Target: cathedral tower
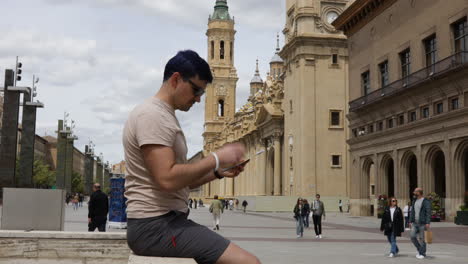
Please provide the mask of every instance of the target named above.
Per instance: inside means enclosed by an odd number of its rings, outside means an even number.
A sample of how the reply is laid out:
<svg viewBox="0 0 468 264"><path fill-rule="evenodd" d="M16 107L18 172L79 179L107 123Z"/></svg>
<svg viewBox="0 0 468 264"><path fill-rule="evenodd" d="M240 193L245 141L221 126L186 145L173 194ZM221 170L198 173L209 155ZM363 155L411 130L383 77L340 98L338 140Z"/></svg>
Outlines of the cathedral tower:
<svg viewBox="0 0 468 264"><path fill-rule="evenodd" d="M204 147L204 151L210 151L217 146L211 146L212 139L218 135L226 121L234 117L236 104L236 84L238 79L236 70L234 66L234 45L235 37L234 20L229 14L228 9L227 0L217 0L215 5L213 14L209 17L207 34L208 54L208 62L211 68L214 78L212 83L207 88L205 103Z"/></svg>
<svg viewBox="0 0 468 264"><path fill-rule="evenodd" d="M291 195L310 196L320 193L324 202L346 199L349 193L348 160L348 149L346 143L348 137L346 116L348 109L348 57L346 36L341 32L336 30L331 24L345 9L351 0L286 0L286 24L283 32L285 36L285 44L279 54L284 59L284 100L283 109L285 114L284 133L284 145L288 147L284 153L283 176L283 192Z"/></svg>

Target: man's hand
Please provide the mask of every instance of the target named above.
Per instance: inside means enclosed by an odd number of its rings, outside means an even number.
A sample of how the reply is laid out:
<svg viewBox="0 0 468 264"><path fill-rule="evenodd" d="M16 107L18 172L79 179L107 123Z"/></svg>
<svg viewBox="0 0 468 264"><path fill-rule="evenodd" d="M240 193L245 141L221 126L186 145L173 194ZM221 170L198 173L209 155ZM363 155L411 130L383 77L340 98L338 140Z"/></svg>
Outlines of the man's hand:
<svg viewBox="0 0 468 264"><path fill-rule="evenodd" d="M218 171L219 174L224 177L231 178L237 177L244 169L245 165L241 165L243 166L238 166L233 168L233 169L227 171L219 170Z"/></svg>
<svg viewBox="0 0 468 264"><path fill-rule="evenodd" d="M91 218L88 218L88 223L91 223Z"/></svg>
<svg viewBox="0 0 468 264"><path fill-rule="evenodd" d="M223 147L216 151L216 153L218 156L221 168L223 167L227 167L240 163L244 157L245 153L245 146L241 143L233 143L231 144L227 144L223 146ZM232 172L236 171L233 168ZM224 177L228 177L230 176L226 176Z"/></svg>

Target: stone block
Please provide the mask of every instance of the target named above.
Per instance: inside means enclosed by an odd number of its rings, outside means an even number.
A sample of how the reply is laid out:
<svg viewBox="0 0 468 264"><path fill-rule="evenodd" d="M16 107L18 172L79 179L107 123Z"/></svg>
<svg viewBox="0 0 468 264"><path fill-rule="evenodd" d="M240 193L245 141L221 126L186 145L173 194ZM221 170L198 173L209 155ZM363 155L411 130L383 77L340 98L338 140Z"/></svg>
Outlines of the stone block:
<svg viewBox="0 0 468 264"><path fill-rule="evenodd" d="M192 259L186 258L170 258L156 257L138 256L132 253L129 257L128 264L196 264L196 261Z"/></svg>
<svg viewBox="0 0 468 264"><path fill-rule="evenodd" d="M65 212L64 203L65 195L64 191L60 190L34 189L22 188L4 188L1 229L8 230L63 230L64 224L64 216Z"/></svg>

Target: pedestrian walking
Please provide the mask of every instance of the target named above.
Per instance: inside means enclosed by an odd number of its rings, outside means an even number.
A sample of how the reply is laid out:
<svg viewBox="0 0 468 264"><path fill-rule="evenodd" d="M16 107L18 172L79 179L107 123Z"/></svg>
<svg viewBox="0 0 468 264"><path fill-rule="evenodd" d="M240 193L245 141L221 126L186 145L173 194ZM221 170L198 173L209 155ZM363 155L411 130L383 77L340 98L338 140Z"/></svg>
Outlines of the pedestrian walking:
<svg viewBox="0 0 468 264"><path fill-rule="evenodd" d="M350 203L350 202L351 201L347 200L347 213L351 212L350 211L350 205L351 207Z"/></svg>
<svg viewBox="0 0 468 264"><path fill-rule="evenodd" d="M234 202L231 198L229 201L229 210L233 210L234 204Z"/></svg>
<svg viewBox="0 0 468 264"><path fill-rule="evenodd" d="M342 210L343 203L342 205L342 201L340 198L339 203L339 207L340 213L343 213L343 208Z"/></svg>
<svg viewBox="0 0 468 264"><path fill-rule="evenodd" d="M306 214L303 219L304 221L304 226L305 228L309 228L309 219L311 210L310 208L310 204L309 204L307 199L304 199L303 201L305 212L306 210Z"/></svg>
<svg viewBox="0 0 468 264"><path fill-rule="evenodd" d="M314 226L314 230L317 238L321 239L322 237L322 218L325 219L326 215L324 205L322 201L320 199L320 194L316 194L316 198L313 203L312 209L313 215L312 214Z"/></svg>
<svg viewBox="0 0 468 264"><path fill-rule="evenodd" d="M188 203L190 209L192 209L193 203L193 202L192 198L189 198Z"/></svg>
<svg viewBox="0 0 468 264"><path fill-rule="evenodd" d="M415 257L419 259L424 259L426 256L426 244L424 235L424 231L428 231L430 229L430 225L432 210L432 206L430 201L423 196L423 189L418 187L414 190L413 195L413 201L410 213L410 224L411 232L410 236L412 241L416 248L418 253Z"/></svg>
<svg viewBox="0 0 468 264"><path fill-rule="evenodd" d="M409 225L410 225L409 221L409 217L411 209L411 202L408 202L405 206L403 210L404 217L405 221L405 230L410 230Z"/></svg>
<svg viewBox="0 0 468 264"><path fill-rule="evenodd" d="M303 200L302 198L298 198L296 205L295 205L293 210L295 221L296 219L296 232L297 238L299 238L303 237L304 227L304 219L306 212L306 211L304 207Z"/></svg>
<svg viewBox="0 0 468 264"><path fill-rule="evenodd" d="M67 192L65 201L67 206L68 206L72 198L70 194L68 193Z"/></svg>
<svg viewBox="0 0 468 264"><path fill-rule="evenodd" d="M79 197L78 194L75 194L72 199L72 202L73 210L78 210Z"/></svg>
<svg viewBox="0 0 468 264"><path fill-rule="evenodd" d="M224 208L221 201L218 199L218 195L216 195L215 194L214 199L211 203L210 208L209 206L209 211L212 213L214 221L214 226L213 230L219 230L219 226L221 215L224 211Z"/></svg>
<svg viewBox="0 0 468 264"><path fill-rule="evenodd" d="M200 197L199 202L199 207L204 207L204 205L202 200Z"/></svg>
<svg viewBox="0 0 468 264"><path fill-rule="evenodd" d="M79 207L82 207L83 205L84 195L81 193L79 193Z"/></svg>
<svg viewBox="0 0 468 264"><path fill-rule="evenodd" d="M403 214L401 208L398 207L398 203L396 197L391 197L389 200L389 206L386 207L384 213L382 217L380 230L384 232L384 234L387 238L391 246L390 252L388 256L389 258L395 257L399 253L399 249L397 245L396 237L400 237L404 230Z"/></svg>
<svg viewBox="0 0 468 264"><path fill-rule="evenodd" d="M88 232L94 232L97 227L99 232L105 232L106 228L107 216L109 208L109 203L107 195L101 191L101 187L99 183L95 183L93 186L93 191L94 191L91 195L89 203L88 212Z"/></svg>
<svg viewBox="0 0 468 264"><path fill-rule="evenodd" d="M246 147L241 143L228 143L213 151L197 162L187 163L187 145L185 137L176 114L176 110L187 112L196 103L200 101L208 85L213 79L212 72L208 63L192 50L185 50L177 53L165 66L163 80L158 92L133 109L126 122L123 133L123 145L125 153L126 168L125 195L127 199L127 244L136 255L182 258L192 258L198 263L236 263L255 264L260 263L256 257L220 235L193 221L188 219L189 210L187 206L190 190L219 179L237 177L244 169L243 164L226 171L222 169L243 162Z"/></svg>
<svg viewBox="0 0 468 264"><path fill-rule="evenodd" d="M247 205L248 207L248 203L245 199L242 203L243 211L245 214L246 210Z"/></svg>

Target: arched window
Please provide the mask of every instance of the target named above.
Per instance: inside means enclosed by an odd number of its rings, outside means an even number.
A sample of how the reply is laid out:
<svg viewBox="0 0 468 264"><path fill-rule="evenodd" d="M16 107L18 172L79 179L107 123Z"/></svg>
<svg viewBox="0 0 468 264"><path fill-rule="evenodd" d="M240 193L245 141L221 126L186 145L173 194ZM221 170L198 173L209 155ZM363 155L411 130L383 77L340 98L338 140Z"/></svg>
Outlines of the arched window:
<svg viewBox="0 0 468 264"><path fill-rule="evenodd" d="M214 45L214 41L211 41L211 47L210 51L211 55L211 59L214 59L214 52L215 48Z"/></svg>
<svg viewBox="0 0 468 264"><path fill-rule="evenodd" d="M224 41L221 41L220 44L220 59L223 59L224 61L225 48Z"/></svg>
<svg viewBox="0 0 468 264"><path fill-rule="evenodd" d="M218 116L220 117L224 117L224 100L220 99L218 102Z"/></svg>

